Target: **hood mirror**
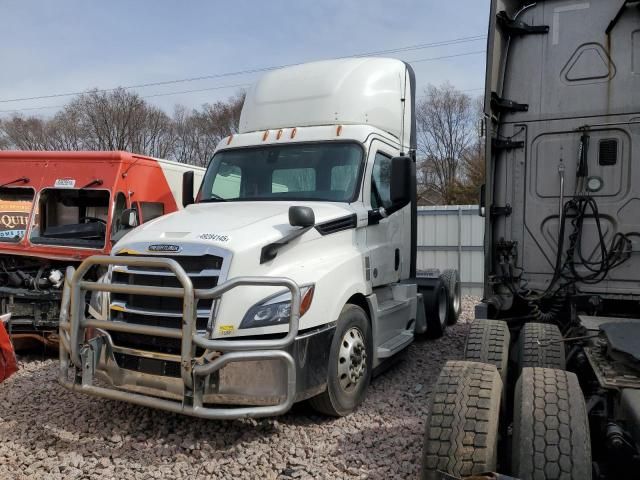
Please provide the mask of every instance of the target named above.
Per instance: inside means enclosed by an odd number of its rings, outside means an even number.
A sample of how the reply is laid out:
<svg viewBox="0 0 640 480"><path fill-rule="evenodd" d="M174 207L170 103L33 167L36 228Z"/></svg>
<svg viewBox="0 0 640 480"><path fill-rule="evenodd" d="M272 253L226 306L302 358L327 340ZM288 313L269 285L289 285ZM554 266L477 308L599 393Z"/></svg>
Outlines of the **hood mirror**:
<svg viewBox="0 0 640 480"><path fill-rule="evenodd" d="M315 215L313 209L309 207L301 206L291 206L288 211L289 221L290 225L296 227L313 227L315 224Z"/></svg>

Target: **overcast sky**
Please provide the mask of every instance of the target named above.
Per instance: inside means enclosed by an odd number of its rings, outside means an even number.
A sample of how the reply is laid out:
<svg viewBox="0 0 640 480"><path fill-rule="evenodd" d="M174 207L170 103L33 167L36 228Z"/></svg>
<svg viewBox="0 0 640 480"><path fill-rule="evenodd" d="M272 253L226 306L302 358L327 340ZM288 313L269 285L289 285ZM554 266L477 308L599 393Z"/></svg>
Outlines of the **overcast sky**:
<svg viewBox="0 0 640 480"><path fill-rule="evenodd" d="M2 0L0 6L0 115L7 116L6 110L20 109L22 114L50 115L56 110L39 108L63 105L72 97L62 97L12 102L5 100L81 91L93 88L108 88L223 74L458 39L486 35L489 0L460 0L453 2L438 0L327 0L216 1L120 0L99 1L74 0ZM387 55L409 61L424 60L414 64L419 92L429 83L438 84L447 81L472 95L480 95L484 76L485 38L453 45L418 49ZM171 112L177 103L193 107L227 98L258 78L259 72L135 89L149 101ZM189 93L173 93L201 89L211 90ZM431 58L459 55L436 60Z"/></svg>

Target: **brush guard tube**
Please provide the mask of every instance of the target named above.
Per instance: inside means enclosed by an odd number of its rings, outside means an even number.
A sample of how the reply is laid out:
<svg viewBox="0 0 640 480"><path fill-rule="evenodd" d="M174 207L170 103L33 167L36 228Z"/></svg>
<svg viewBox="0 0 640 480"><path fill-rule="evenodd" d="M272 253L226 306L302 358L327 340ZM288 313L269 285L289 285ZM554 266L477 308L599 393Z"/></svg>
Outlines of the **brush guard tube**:
<svg viewBox="0 0 640 480"><path fill-rule="evenodd" d="M75 272L72 266L67 268L60 315L60 369L59 382L68 389L97 396L209 419L229 419L274 416L286 413L294 403L296 392L296 366L292 356L285 349L293 344L299 329L301 295L299 286L291 279L279 277L239 277L231 279L211 289L194 289L191 280L181 266L173 259L161 257L126 257L94 256L84 260ZM184 385L182 402L122 390L94 385L94 377L101 353L109 344L101 335L85 341L85 333L88 328L178 339L181 341L180 368L181 379ZM204 338L195 331L197 299L219 299L226 292L238 286L285 286L291 293L292 299L288 333L284 338L264 340L225 340ZM242 407L205 407L203 403L204 379L232 362L278 360L286 366L286 394L284 400L275 405ZM94 291L183 298L182 326L178 329L85 318L85 293ZM135 267L160 268L172 271L182 288L113 284L84 281L85 275L93 265L108 266L121 265ZM218 357L205 363L197 363L195 356L196 347L220 353ZM68 371L75 368L75 377L70 380ZM158 381L162 382L162 376L158 375Z"/></svg>

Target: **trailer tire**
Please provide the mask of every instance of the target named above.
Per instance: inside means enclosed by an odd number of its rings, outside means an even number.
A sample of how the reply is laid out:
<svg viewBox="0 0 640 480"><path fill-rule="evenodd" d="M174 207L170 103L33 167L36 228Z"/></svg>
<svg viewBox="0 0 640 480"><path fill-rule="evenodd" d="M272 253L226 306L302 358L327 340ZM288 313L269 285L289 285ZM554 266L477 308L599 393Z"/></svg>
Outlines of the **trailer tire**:
<svg viewBox="0 0 640 480"><path fill-rule="evenodd" d="M456 324L462 311L462 304L461 291L460 276L458 271L454 269L448 269L443 271L440 277L443 281L447 289L449 309L448 314L447 324L452 325Z"/></svg>
<svg viewBox="0 0 640 480"><path fill-rule="evenodd" d="M373 356L372 335L369 319L365 311L359 306L348 304L343 307L339 317L330 349L326 391L308 401L312 408L322 414L335 417L346 416L355 410L364 400L371 377Z"/></svg>
<svg viewBox="0 0 640 480"><path fill-rule="evenodd" d="M553 368L563 370L566 368L565 354L562 334L556 325L530 322L524 325L520 333L518 345L518 367L520 371L527 367L534 367ZM551 343L538 344L539 341Z"/></svg>
<svg viewBox="0 0 640 480"><path fill-rule="evenodd" d="M507 377L510 342L510 332L506 322L498 320L476 319L471 324L465 345L464 356L465 360L473 361L490 364L496 366L501 377L504 386L507 381Z"/></svg>
<svg viewBox="0 0 640 480"><path fill-rule="evenodd" d="M496 470L497 456L498 429L502 391L502 382L496 366L482 363L465 361L448 361L442 369L432 393L428 417L425 430L422 465L422 480L434 480L442 478L441 472L460 477Z"/></svg>
<svg viewBox="0 0 640 480"><path fill-rule="evenodd" d="M445 282L440 278L436 278L431 289L425 292L425 311L427 323L427 329L426 336L433 339L440 338L444 333L448 324L449 307L448 292Z"/></svg>
<svg viewBox="0 0 640 480"><path fill-rule="evenodd" d="M521 480L531 480L541 478L549 479L586 480L591 479L592 470L589 425L584 397L575 374L558 369L525 367L522 372L515 389L512 455L512 474Z"/></svg>

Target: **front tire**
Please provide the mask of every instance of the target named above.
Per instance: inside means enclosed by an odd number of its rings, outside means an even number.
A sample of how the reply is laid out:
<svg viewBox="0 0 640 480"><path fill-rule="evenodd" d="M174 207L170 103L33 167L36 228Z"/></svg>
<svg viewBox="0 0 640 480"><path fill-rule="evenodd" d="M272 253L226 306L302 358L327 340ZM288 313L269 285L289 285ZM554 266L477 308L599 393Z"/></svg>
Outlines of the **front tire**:
<svg viewBox="0 0 640 480"><path fill-rule="evenodd" d="M327 389L321 394L309 400L311 407L320 413L330 416L339 417L346 416L355 410L364 400L371 377L373 356L372 336L369 320L365 311L359 306L347 304L342 310L338 320L336 330L331 344L327 377Z"/></svg>

